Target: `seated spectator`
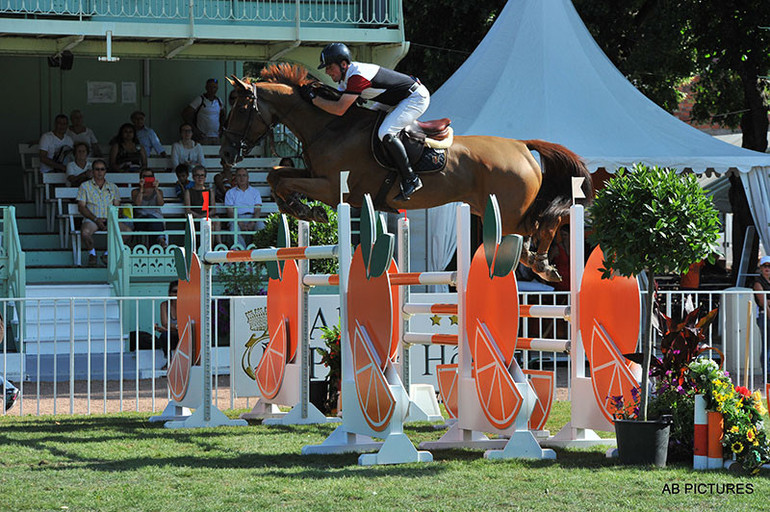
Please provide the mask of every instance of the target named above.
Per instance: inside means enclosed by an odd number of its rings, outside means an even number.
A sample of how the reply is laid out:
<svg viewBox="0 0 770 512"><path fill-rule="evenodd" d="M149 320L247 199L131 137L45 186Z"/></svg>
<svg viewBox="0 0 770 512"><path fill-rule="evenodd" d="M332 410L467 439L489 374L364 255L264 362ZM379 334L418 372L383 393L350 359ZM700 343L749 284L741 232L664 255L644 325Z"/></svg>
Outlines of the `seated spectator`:
<svg viewBox="0 0 770 512"><path fill-rule="evenodd" d="M154 172L150 169L143 169L140 173L140 179L139 186L132 191L132 202L134 206L133 215L133 219L153 219L153 222L136 222L133 224L134 232L161 232L165 231L165 226L162 213L159 208L146 208L149 207L159 207L164 205L163 191L159 189L159 183L154 176ZM168 245L165 234L156 234L157 243L164 248Z"/></svg>
<svg viewBox="0 0 770 512"><path fill-rule="evenodd" d="M67 163L71 160L74 143L70 136L67 135L68 125L68 120L67 116L63 114L58 114L54 120L54 130L44 133L41 137L39 143L40 173L46 173L54 170L65 172Z"/></svg>
<svg viewBox="0 0 770 512"><path fill-rule="evenodd" d="M177 305L178 281L175 280L170 282L168 289L168 295L173 298L167 301L163 301L160 306L160 315L161 325L155 324L155 330L159 333L156 345L162 349L167 361L169 361L169 350L175 350L179 341L177 318ZM166 370L166 365L162 369Z"/></svg>
<svg viewBox="0 0 770 512"><path fill-rule="evenodd" d="M172 164L174 168L183 163L192 167L196 165L203 165L204 156L202 146L192 139L193 130L191 125L185 123L180 126L180 136L181 140L173 144L171 151Z"/></svg>
<svg viewBox="0 0 770 512"><path fill-rule="evenodd" d="M264 228L264 223L257 220L261 212L262 200L259 192L256 188L249 186L249 177L247 169L243 168L238 168L236 172L236 186L230 189L225 196L225 204L228 208L228 217L239 219L237 223L238 230L247 231L253 231ZM245 239L239 235L237 241L242 247L246 247ZM233 222L232 230L236 230L235 222Z"/></svg>
<svg viewBox="0 0 770 512"><path fill-rule="evenodd" d="M108 211L111 205L120 206L120 195L116 185L106 181L107 166L105 161L97 158L92 165L93 178L80 185L77 195L77 200L79 213L84 217L81 227L81 237L83 246L89 253L88 266L96 266L98 261L93 241L93 234L97 231L106 231ZM121 232L131 232L131 227L122 221L119 225ZM106 265L108 254L106 250L102 257L102 263ZM126 242L128 235L124 235L124 242Z"/></svg>
<svg viewBox="0 0 770 512"><path fill-rule="evenodd" d="M161 157L166 157L167 155L155 131L151 128L145 125L145 114L141 111L136 111L131 114L131 122L133 123L135 130L137 139L145 151L146 155L150 156L153 152Z"/></svg>
<svg viewBox="0 0 770 512"><path fill-rule="evenodd" d="M66 177L68 185L74 187L78 186L87 180L92 178L91 164L88 160L88 144L84 142L76 142L74 148L75 159L67 164L66 169Z"/></svg>
<svg viewBox="0 0 770 512"><path fill-rule="evenodd" d="M146 153L136 137L135 127L129 123L124 123L120 128L118 133L110 142L111 146L110 155L110 168L116 172L121 172L138 171L147 166L147 160Z"/></svg>
<svg viewBox="0 0 770 512"><path fill-rule="evenodd" d="M72 110L70 117L71 124L66 134L70 136L74 143L83 142L87 144L90 154L97 157L101 157L102 155L98 141L93 131L84 125L84 116L80 110Z"/></svg>
<svg viewBox="0 0 770 512"><path fill-rule="evenodd" d="M185 190L192 188L194 184L189 179L189 166L186 164L180 164L175 167L175 173L177 177L177 181L175 184L175 194L180 201L184 201Z"/></svg>
<svg viewBox="0 0 770 512"><path fill-rule="evenodd" d="M185 190L184 202L187 213L198 219L206 217L206 212L202 209L204 202L203 192L209 192L209 204L212 209L215 205L215 199L206 183L206 178L207 170L201 165L197 165L192 169L193 185L191 188Z"/></svg>
<svg viewBox="0 0 770 512"><path fill-rule="evenodd" d="M224 203L225 195L231 188L235 186L235 176L232 172L232 167L233 166L221 160L222 170L214 176L215 195L217 203L220 204Z"/></svg>

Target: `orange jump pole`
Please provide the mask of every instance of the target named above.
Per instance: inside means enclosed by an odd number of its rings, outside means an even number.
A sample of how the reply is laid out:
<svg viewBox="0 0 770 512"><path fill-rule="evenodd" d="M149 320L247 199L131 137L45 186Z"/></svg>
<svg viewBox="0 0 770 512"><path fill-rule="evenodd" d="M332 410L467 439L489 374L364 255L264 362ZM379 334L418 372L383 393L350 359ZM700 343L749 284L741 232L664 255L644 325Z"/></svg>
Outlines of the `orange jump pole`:
<svg viewBox="0 0 770 512"><path fill-rule="evenodd" d="M708 458L707 465L708 469L719 469L723 467L723 452L721 443L723 438L724 421L722 413L714 411L708 411Z"/></svg>
<svg viewBox="0 0 770 512"><path fill-rule="evenodd" d="M694 414L694 443L693 470L704 470L708 469L708 451L709 443L708 420L705 398L702 394L695 395Z"/></svg>

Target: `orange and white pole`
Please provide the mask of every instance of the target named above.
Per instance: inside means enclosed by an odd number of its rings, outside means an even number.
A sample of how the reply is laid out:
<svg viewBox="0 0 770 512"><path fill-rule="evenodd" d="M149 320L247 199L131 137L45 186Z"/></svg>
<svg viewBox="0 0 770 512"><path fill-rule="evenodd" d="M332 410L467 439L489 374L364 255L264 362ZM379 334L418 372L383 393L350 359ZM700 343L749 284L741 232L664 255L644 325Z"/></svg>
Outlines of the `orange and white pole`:
<svg viewBox="0 0 770 512"><path fill-rule="evenodd" d="M721 469L723 466L723 452L721 443L723 438L724 421L722 413L714 411L708 411L708 469Z"/></svg>
<svg viewBox="0 0 770 512"><path fill-rule="evenodd" d="M708 468L708 418L706 410L706 404L704 395L696 393L694 405L694 443L693 470L704 470Z"/></svg>

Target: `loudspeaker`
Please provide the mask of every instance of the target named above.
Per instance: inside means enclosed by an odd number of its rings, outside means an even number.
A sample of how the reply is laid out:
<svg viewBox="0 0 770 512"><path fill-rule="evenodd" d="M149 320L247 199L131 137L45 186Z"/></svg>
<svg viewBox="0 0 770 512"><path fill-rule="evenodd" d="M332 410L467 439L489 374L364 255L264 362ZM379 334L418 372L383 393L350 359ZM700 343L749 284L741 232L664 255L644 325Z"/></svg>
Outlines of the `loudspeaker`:
<svg viewBox="0 0 770 512"><path fill-rule="evenodd" d="M73 65L74 58L73 54L69 50L65 50L61 55L60 64L62 70L71 70Z"/></svg>

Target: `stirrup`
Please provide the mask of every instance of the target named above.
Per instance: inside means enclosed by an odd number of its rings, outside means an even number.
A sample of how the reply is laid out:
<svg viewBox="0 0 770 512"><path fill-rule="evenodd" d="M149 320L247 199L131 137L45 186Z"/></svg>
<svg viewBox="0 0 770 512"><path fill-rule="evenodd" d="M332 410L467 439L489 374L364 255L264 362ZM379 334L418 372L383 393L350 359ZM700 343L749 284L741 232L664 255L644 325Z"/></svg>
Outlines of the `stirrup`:
<svg viewBox="0 0 770 512"><path fill-rule="evenodd" d="M396 200L401 201L408 201L411 195L423 187L422 181L418 176L414 175L414 178L407 182L401 181L400 192L395 198Z"/></svg>

